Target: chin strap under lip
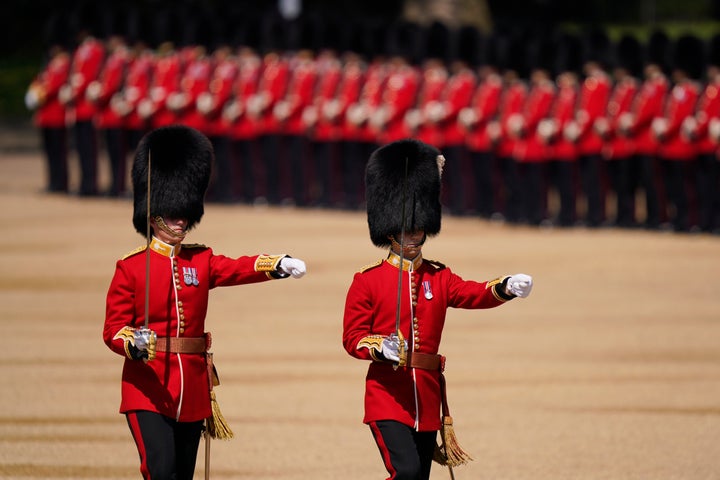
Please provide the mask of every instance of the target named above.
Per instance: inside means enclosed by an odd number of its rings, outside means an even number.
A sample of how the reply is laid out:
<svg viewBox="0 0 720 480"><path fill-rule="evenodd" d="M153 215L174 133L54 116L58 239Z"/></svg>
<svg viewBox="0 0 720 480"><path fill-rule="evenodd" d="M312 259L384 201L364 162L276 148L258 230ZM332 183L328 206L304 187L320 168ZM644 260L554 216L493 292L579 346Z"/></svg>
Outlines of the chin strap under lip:
<svg viewBox="0 0 720 480"><path fill-rule="evenodd" d="M179 239L183 239L187 234L187 230L184 230L181 234L175 231L168 227L164 220L162 216L154 216L154 220L158 227L164 232L171 236Z"/></svg>

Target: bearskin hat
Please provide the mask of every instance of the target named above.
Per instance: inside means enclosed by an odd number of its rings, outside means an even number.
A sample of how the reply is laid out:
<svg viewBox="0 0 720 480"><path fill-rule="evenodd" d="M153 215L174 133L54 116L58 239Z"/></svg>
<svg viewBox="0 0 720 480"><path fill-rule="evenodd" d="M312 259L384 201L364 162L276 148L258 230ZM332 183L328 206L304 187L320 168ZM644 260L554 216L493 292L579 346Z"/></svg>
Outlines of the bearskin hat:
<svg viewBox="0 0 720 480"><path fill-rule="evenodd" d="M389 235L396 235L403 231L424 231L429 237L438 234L441 227L441 206L440 202L441 182L441 171L445 160L439 150L418 140L408 139L390 143L379 148L372 153L368 161L365 174L368 224L371 240L377 247L388 247L392 244ZM403 215L406 221L403 226Z"/></svg>
<svg viewBox="0 0 720 480"><path fill-rule="evenodd" d="M698 79L702 77L705 66L705 45L699 38L693 35L687 34L679 37L676 42L674 47L673 62L673 68L682 71L691 78Z"/></svg>
<svg viewBox="0 0 720 480"><path fill-rule="evenodd" d="M131 173L134 203L133 224L138 233L145 236L147 231L147 201L148 161L150 165L150 215L157 216L188 219L188 230L194 227L201 219L204 213L204 197L209 184L214 154L212 145L207 137L193 128L177 125L158 128L150 132L143 137L137 148Z"/></svg>

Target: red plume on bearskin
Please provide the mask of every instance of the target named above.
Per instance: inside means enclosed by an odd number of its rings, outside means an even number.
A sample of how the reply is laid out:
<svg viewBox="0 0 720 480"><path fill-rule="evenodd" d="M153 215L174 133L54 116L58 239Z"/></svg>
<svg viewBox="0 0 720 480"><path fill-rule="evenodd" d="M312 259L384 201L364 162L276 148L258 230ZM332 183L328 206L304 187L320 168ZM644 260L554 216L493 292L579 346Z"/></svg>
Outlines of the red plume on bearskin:
<svg viewBox="0 0 720 480"><path fill-rule="evenodd" d="M429 237L438 234L441 227L441 206L440 202L441 184L441 171L444 159L438 149L417 140L408 139L390 143L374 151L368 161L365 174L368 223L372 242L379 247L391 246L390 235L396 235L403 230L403 213L405 218L405 231L414 231L423 230ZM403 207L403 197L406 201Z"/></svg>
<svg viewBox="0 0 720 480"><path fill-rule="evenodd" d="M158 128L145 135L137 147L131 174L133 185L134 208L133 217L133 225L138 232L145 237L147 226L147 184L148 160L150 160L150 212L152 216L162 216L168 218L185 218L188 222L188 230L201 220L204 213L204 197L209 184L214 154L212 145L207 137L198 131L189 127L177 125Z"/></svg>

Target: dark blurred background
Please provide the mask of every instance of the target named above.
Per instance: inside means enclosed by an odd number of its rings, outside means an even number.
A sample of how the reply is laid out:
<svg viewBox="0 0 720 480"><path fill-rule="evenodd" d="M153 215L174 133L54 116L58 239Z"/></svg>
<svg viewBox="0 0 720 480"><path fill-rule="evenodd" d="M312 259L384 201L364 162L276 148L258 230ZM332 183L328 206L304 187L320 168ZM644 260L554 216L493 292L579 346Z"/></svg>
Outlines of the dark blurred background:
<svg viewBox="0 0 720 480"><path fill-rule="evenodd" d="M30 116L22 101L24 90L43 64L45 52L52 43L61 42L73 47L78 29L89 29L99 38L118 31L131 37L141 37L154 44L164 39L188 42L222 38L231 42L241 40L276 18L287 20L311 18L320 29L332 24L343 30L359 23L373 25L379 30L399 19L425 24L438 20L452 27L472 24L485 32L522 26L560 27L569 29L604 28L611 37L628 31L642 38L656 28L664 29L669 35L690 32L701 37L708 37L720 30L720 0L543 0L269 0L127 0L120 2L31 0L5 2L0 23L0 121L28 120ZM273 41L273 36L267 33L257 41Z"/></svg>

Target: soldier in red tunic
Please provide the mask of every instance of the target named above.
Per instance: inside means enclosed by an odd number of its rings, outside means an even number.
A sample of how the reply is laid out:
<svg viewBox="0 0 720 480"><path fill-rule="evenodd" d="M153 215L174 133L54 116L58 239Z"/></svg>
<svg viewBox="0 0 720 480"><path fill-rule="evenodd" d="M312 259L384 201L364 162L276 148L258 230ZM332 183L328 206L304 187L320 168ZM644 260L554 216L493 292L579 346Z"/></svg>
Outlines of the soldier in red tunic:
<svg viewBox="0 0 720 480"><path fill-rule="evenodd" d="M720 34L716 34L708 41L708 56L706 74L706 83L697 103L694 115L685 120L683 127L684 134L695 142L697 153L697 162L698 224L701 230L707 232L714 232L720 225L720 186L718 182L720 171L720 163L717 156L718 150L717 138L710 134L710 125L720 126Z"/></svg>
<svg viewBox="0 0 720 480"><path fill-rule="evenodd" d="M661 115L669 86L664 70L667 66L668 37L662 32L654 32L649 39L643 72L644 78L634 99L630 111L618 117L618 133L628 138L631 143L634 154L630 164L629 182L630 194L634 197L638 189L642 189L645 197L645 213L644 226L649 229L658 229L662 220L660 196L657 183L658 167L656 159L658 144L652 132L651 125L654 118Z"/></svg>
<svg viewBox="0 0 720 480"><path fill-rule="evenodd" d="M526 297L532 289L532 278L522 273L485 282L466 281L439 262L424 259L420 250L427 237L439 233L441 220L440 185L444 158L437 149L416 140L401 140L381 147L371 155L366 171L367 214L371 240L376 246L389 249L387 257L355 274L347 295L344 313L343 346L351 356L370 362L366 382L364 423L369 425L391 479L428 479L436 447L439 455L437 460L451 467L468 461L466 453L454 458L448 453L458 453L458 448L450 448L451 419L444 396L443 357L437 354L448 308L480 309L496 307L517 296ZM435 445L439 429L442 435L442 445Z"/></svg>
<svg viewBox="0 0 720 480"><path fill-rule="evenodd" d="M198 131L184 126L168 126L149 132L139 144L132 171L134 194L133 225L142 236L152 229L148 243L119 260L108 292L103 337L105 343L114 352L125 357L122 379L122 397L120 410L125 416L138 449L142 474L145 479L192 479L203 421L212 416L214 373L210 349L210 334L204 329L210 290L216 287L255 283L291 276L299 279L306 271L304 261L284 255L265 255L243 256L235 259L216 254L204 245L181 243L186 235L200 220L204 211L203 200L209 181L213 153L209 140ZM147 215L148 170L150 170L150 215Z"/></svg>
<svg viewBox="0 0 720 480"><path fill-rule="evenodd" d="M603 153L610 184L615 194L615 216L613 220L614 225L622 227L634 227L634 200L629 187L629 176L631 160L634 153L632 142L625 136L618 134L619 119L631 111L633 101L639 88L638 76L641 75L642 65L641 44L633 37L627 34L618 43L616 47L616 62L613 69L613 74L615 82L609 100L605 116L596 122L596 130L604 138Z"/></svg>
<svg viewBox="0 0 720 480"><path fill-rule="evenodd" d="M33 122L40 129L47 168L47 191L67 193L68 189L68 153L66 115L65 107L59 98L59 93L62 87L68 80L70 69L70 56L67 50L62 44L58 43L50 48L48 62L44 68L31 83L25 97L25 103L30 110L34 110Z"/></svg>
<svg viewBox="0 0 720 480"><path fill-rule="evenodd" d="M698 38L690 35L684 35L678 39L675 46L673 58L672 77L674 85L669 95L662 115L653 119L652 128L659 144L658 155L662 162L668 203L674 207L667 215L675 231L689 231L691 224L696 225L696 218L690 218L690 202L691 192L686 187L695 179L690 176L694 171L696 155L695 144L693 139L682 133L682 126L686 119L693 116L699 94L699 85L696 80L702 75L703 61L703 44Z"/></svg>
<svg viewBox="0 0 720 480"><path fill-rule="evenodd" d="M105 57L105 50L101 42L92 35L90 29L84 29L79 33L80 43L73 55L69 81L60 92L60 100L68 106L72 121L75 144L80 164L81 175L79 190L79 194L83 196L93 196L98 194L98 161L97 132L93 121L97 109L95 105L87 96L87 87L94 81L98 79Z"/></svg>
<svg viewBox="0 0 720 480"><path fill-rule="evenodd" d="M94 120L96 128L104 135L105 145L110 164L110 175L111 183L107 194L114 197L124 194L126 189L127 163L127 144L124 134L124 112L114 108L118 104L112 100L121 90L125 81L128 67L131 61L131 54L123 37L119 35L113 35L107 41L107 56L98 79L90 83L87 90L87 97L96 106L96 114Z"/></svg>

